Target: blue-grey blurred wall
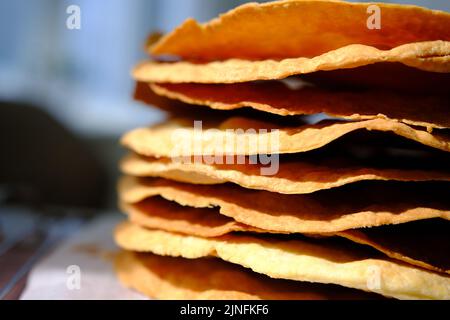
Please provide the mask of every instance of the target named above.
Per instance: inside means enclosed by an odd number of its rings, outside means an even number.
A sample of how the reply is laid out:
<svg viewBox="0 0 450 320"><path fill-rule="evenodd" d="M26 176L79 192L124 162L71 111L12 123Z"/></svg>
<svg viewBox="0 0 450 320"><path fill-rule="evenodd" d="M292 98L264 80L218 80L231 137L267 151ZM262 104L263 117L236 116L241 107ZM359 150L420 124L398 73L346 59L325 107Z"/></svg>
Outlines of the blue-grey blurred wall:
<svg viewBox="0 0 450 320"><path fill-rule="evenodd" d="M130 98L133 84L129 75L129 71L133 64L144 57L143 43L148 33L153 30L169 31L188 17L193 17L201 21L205 21L231 8L248 1L236 0L57 0L0 0L0 99L17 99L37 102L73 130L85 135L117 135L130 128L156 121L161 115L134 102ZM65 24L67 16L66 9L71 3L81 7L81 30L68 30ZM450 0L403 0L390 2L417 4L435 9L450 10Z"/></svg>

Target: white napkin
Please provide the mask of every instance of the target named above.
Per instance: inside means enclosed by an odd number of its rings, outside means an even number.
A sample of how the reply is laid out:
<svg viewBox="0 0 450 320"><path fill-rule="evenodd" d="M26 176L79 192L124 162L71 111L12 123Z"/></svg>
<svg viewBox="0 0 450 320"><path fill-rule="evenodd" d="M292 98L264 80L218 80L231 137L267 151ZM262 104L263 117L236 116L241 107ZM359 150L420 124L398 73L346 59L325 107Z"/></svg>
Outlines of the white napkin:
<svg viewBox="0 0 450 320"><path fill-rule="evenodd" d="M112 230L119 221L124 219L122 215L116 213L103 215L81 228L76 234L65 241L48 256L35 266L31 272L25 289L20 299L27 300L33 299L44 300L52 299L63 300L90 300L103 299L108 300L127 299L146 299L145 297L131 290L124 288L118 281L115 276L111 259L107 258L108 254L118 250L112 239Z"/></svg>

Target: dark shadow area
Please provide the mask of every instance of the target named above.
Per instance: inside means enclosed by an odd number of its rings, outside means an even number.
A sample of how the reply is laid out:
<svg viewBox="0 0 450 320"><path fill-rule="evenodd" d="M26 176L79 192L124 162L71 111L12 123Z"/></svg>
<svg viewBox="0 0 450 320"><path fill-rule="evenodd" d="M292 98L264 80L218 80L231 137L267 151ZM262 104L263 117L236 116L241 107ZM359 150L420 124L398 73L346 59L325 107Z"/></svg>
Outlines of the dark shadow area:
<svg viewBox="0 0 450 320"><path fill-rule="evenodd" d="M105 171L98 160L84 143L65 128L49 115L36 106L16 103L1 102L0 107L0 181L6 201L12 203L31 205L58 205L70 207L100 208L105 204L106 176Z"/></svg>

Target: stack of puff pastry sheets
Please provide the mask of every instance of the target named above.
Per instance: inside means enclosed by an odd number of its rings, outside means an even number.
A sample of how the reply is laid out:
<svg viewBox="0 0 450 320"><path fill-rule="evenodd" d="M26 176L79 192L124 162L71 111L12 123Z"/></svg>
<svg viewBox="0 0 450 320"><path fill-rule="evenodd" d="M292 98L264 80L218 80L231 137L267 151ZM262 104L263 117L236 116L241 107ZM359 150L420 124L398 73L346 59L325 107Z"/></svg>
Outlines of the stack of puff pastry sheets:
<svg viewBox="0 0 450 320"><path fill-rule="evenodd" d="M291 0L241 6L205 24L190 19L170 33L147 45L151 59L136 66L132 73L137 84L134 98L169 112L169 120L155 126L133 130L122 137L122 144L131 151L121 162L123 176L119 183L119 204L129 219L115 229L115 240L123 250L116 258L117 277L126 285L157 299L450 299L450 238L449 234L450 204L450 98L450 14L412 6L385 4L369 4L319 0ZM374 17L369 14L377 10L381 18L379 27L371 28Z"/></svg>

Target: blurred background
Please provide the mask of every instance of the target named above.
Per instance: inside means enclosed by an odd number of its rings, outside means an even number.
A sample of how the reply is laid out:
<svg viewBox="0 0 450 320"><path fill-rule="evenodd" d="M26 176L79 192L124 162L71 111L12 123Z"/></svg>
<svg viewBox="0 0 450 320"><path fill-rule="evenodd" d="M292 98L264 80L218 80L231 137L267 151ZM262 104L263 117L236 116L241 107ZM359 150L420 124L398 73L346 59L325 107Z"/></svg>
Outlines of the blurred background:
<svg viewBox="0 0 450 320"><path fill-rule="evenodd" d="M115 212L116 204L115 186L118 175L118 161L125 151L117 144L121 134L133 128L155 123L164 117L159 112L132 100L133 82L129 74L133 64L146 57L142 46L151 31L168 32L190 16L204 22L246 1L240 0L5 0L0 0L0 299L16 299L25 285L26 275L34 264L63 238L75 231L90 217L102 212ZM406 0L389 2L417 4L434 9L450 11L450 0ZM78 5L81 10L81 30L66 28L67 9L71 5Z"/></svg>

